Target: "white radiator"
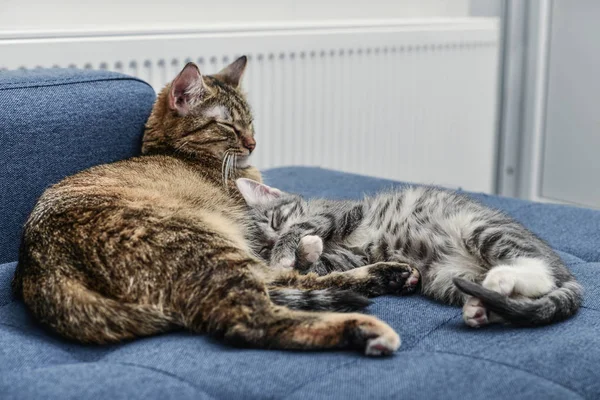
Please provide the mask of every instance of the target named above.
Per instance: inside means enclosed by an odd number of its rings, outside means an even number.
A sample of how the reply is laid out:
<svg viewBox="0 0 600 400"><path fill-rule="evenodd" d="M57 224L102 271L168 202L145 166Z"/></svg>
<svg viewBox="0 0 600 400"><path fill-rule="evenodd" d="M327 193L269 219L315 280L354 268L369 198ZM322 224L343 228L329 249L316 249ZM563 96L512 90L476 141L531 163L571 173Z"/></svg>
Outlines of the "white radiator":
<svg viewBox="0 0 600 400"><path fill-rule="evenodd" d="M277 24L195 29L173 29L161 28L146 30L19 33L0 33L0 69L47 67L53 66L109 69L137 76L149 82L157 90L176 75L187 61L196 61L203 73L215 72L238 55L247 54L250 60L243 84L254 110L258 145L253 162L262 168L287 165L312 165L400 180L438 184L488 192L494 188L496 136L495 132L499 31L496 19L461 19L409 21L404 20L281 25Z"/></svg>

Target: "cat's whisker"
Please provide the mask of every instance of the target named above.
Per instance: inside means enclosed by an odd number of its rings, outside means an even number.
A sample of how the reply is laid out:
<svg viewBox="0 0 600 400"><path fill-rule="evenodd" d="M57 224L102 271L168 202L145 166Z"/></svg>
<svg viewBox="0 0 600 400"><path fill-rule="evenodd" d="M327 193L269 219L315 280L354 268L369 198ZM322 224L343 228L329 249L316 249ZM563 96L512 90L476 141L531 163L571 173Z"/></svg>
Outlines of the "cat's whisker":
<svg viewBox="0 0 600 400"><path fill-rule="evenodd" d="M233 169L233 164L235 156L233 153L230 153L227 165L226 181L230 181L229 180L232 175Z"/></svg>
<svg viewBox="0 0 600 400"><path fill-rule="evenodd" d="M223 180L223 184L226 188L227 186L227 179L228 169L227 171L228 166L229 154L226 154L224 161L224 167Z"/></svg>
<svg viewBox="0 0 600 400"><path fill-rule="evenodd" d="M234 155L231 150L227 150L224 157L223 162L222 171L223 183L226 188L227 184L231 174L232 176L232 167L233 163Z"/></svg>
<svg viewBox="0 0 600 400"><path fill-rule="evenodd" d="M230 171L232 154L229 151L227 158L225 173L225 185L227 185L227 183L229 180Z"/></svg>
<svg viewBox="0 0 600 400"><path fill-rule="evenodd" d="M230 168L229 170L230 178L234 178L235 174L235 170L236 154L232 154L230 162Z"/></svg>
<svg viewBox="0 0 600 400"><path fill-rule="evenodd" d="M225 187L227 186L226 181L225 173L226 163L228 155L228 151L229 150L225 151L222 162L221 173L222 180Z"/></svg>
<svg viewBox="0 0 600 400"><path fill-rule="evenodd" d="M229 173L230 158L231 156L229 152L226 157L225 169L224 180L224 184L227 185L227 184Z"/></svg>

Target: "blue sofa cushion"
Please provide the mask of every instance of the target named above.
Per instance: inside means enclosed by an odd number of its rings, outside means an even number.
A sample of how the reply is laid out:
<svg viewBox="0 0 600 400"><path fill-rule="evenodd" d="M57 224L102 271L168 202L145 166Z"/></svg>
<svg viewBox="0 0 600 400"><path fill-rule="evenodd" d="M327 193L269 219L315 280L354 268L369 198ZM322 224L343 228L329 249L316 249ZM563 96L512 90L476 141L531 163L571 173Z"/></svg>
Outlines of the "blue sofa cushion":
<svg viewBox="0 0 600 400"><path fill-rule="evenodd" d="M0 223L0 263L16 260L21 229L36 200L47 186L60 180L66 176L91 166L132 156L139 152L143 126L150 112L155 96L153 89L147 83L131 77L111 72L68 69L52 69L48 70L0 72Z"/></svg>
<svg viewBox="0 0 600 400"><path fill-rule="evenodd" d="M559 324L534 329L494 326L473 330L462 324L461 309L440 304L419 296L377 298L368 311L389 323L401 335L403 343L399 353L386 359L371 359L352 352L296 352L231 348L207 337L178 332L111 346L86 346L66 341L44 330L31 319L21 302L12 300L9 290L14 264L0 265L0 390L4 399L106 399L280 399L504 399L600 399L599 365L600 361L600 258L598 247L600 236L600 212L561 206L545 205L493 196L473 195L488 205L503 209L552 243L586 289L584 307L574 318ZM266 182L282 189L310 196L326 196L332 198L357 198L401 183L314 168L281 168L265 172Z"/></svg>

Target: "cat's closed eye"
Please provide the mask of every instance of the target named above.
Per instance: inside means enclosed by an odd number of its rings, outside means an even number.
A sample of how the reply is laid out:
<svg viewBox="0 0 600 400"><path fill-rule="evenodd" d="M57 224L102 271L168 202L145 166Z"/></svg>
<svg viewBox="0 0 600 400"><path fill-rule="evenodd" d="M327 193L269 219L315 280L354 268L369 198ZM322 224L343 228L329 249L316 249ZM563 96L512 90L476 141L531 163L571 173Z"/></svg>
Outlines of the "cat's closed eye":
<svg viewBox="0 0 600 400"><path fill-rule="evenodd" d="M269 253L269 247L265 246L261 248L259 252L259 255L264 258L267 258Z"/></svg>
<svg viewBox="0 0 600 400"><path fill-rule="evenodd" d="M224 127L229 130L232 131L238 136L240 135L240 132L238 128L232 124L227 122L217 121L216 122L216 123L223 127Z"/></svg>

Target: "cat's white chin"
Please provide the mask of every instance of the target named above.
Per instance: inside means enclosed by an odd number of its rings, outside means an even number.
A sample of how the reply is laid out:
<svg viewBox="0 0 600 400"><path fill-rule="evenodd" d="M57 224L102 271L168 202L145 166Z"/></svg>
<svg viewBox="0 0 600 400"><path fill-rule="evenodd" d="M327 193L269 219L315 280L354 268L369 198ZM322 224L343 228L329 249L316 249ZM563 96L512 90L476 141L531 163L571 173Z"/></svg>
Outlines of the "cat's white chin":
<svg viewBox="0 0 600 400"><path fill-rule="evenodd" d="M239 169L245 169L249 167L250 166L249 161L250 156L248 155L241 155L236 157L236 167Z"/></svg>

